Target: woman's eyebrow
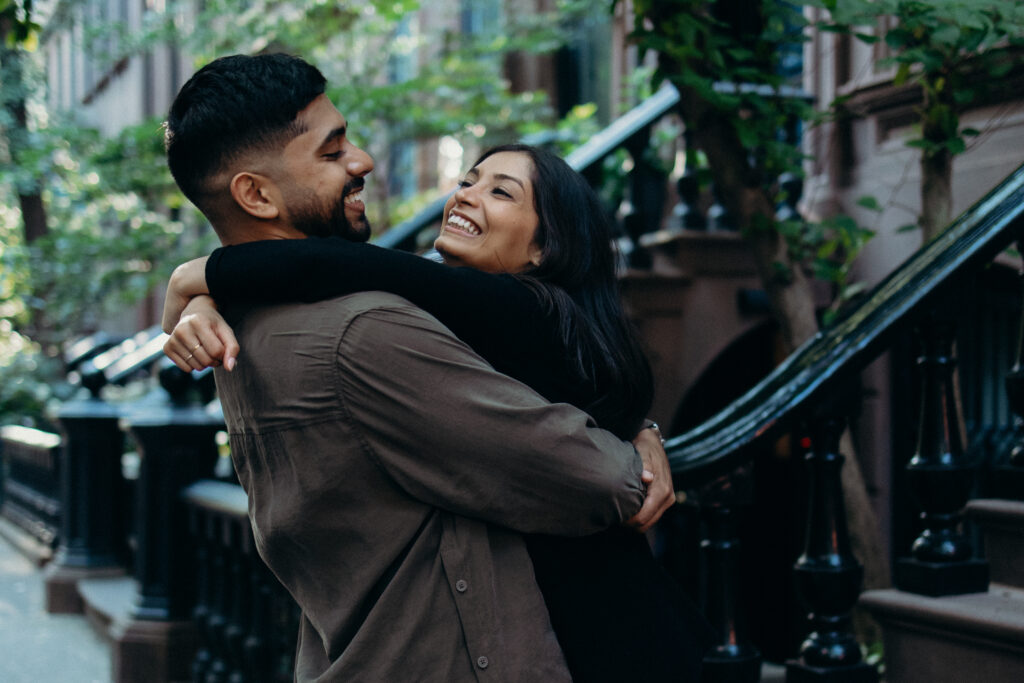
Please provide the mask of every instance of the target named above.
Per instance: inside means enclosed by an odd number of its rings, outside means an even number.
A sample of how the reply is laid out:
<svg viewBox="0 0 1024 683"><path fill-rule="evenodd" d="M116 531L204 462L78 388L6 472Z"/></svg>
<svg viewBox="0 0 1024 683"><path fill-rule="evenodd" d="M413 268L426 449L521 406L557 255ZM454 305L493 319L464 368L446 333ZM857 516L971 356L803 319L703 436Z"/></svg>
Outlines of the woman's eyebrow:
<svg viewBox="0 0 1024 683"><path fill-rule="evenodd" d="M514 176L502 173L498 173L493 176L499 180L507 180L517 183L525 192L525 186L523 182L519 179Z"/></svg>

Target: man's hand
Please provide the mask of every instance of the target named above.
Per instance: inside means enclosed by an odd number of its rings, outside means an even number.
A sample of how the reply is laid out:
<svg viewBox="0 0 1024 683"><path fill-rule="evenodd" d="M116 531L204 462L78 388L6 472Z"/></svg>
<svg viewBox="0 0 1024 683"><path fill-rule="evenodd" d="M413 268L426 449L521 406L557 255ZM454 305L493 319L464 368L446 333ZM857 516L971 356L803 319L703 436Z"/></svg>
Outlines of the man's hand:
<svg viewBox="0 0 1024 683"><path fill-rule="evenodd" d="M645 428L634 438L633 443L640 454L644 465L642 480L647 486L647 495L639 512L625 523L642 532L649 530L675 501L675 496L671 473L665 451L662 445L660 436L652 429Z"/></svg>
<svg viewBox="0 0 1024 683"><path fill-rule="evenodd" d="M209 296L201 295L193 298L184 309L181 318L164 346L165 353L182 371L200 370L206 367L223 365L229 372L234 367L239 349L239 345L231 328L217 311L215 303Z"/></svg>

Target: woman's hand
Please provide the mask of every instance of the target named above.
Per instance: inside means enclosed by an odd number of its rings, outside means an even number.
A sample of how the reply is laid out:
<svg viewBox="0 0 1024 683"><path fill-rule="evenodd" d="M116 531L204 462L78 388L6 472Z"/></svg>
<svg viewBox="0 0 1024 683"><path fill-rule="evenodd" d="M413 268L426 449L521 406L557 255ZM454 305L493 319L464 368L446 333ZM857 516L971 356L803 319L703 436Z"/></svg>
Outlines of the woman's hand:
<svg viewBox="0 0 1024 683"><path fill-rule="evenodd" d="M191 299L199 295L209 293L205 278L205 268L208 257L201 257L179 265L172 273L166 294L162 319L162 327L164 332L170 333L174 329Z"/></svg>
<svg viewBox="0 0 1024 683"><path fill-rule="evenodd" d="M643 428L632 441L640 455L644 465L644 469L641 479L647 486L647 494L639 512L625 523L642 532L649 530L675 501L675 495L671 473L666 454L661 441L660 433L654 429Z"/></svg>
<svg viewBox="0 0 1024 683"><path fill-rule="evenodd" d="M165 354L172 359L177 367L187 372L223 364L228 371L232 370L236 362L239 346L232 329L218 312L214 300L205 294L193 297L184 308L181 318L164 346Z"/></svg>

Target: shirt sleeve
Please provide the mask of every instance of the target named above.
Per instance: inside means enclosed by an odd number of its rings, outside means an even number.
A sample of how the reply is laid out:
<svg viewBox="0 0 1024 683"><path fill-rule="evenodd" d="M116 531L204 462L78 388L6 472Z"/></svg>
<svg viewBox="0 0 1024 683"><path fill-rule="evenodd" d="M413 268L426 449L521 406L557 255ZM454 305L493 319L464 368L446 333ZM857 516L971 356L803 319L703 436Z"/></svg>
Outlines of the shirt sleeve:
<svg viewBox="0 0 1024 683"><path fill-rule="evenodd" d="M550 404L526 385L498 373L433 318L412 306L373 309L358 316L346 329L339 344L337 362L344 410L361 429L364 450L410 495L433 506L518 530L571 536L590 534L627 519L638 511L645 496L640 478L642 462L632 445L597 427L586 414L567 404Z"/></svg>

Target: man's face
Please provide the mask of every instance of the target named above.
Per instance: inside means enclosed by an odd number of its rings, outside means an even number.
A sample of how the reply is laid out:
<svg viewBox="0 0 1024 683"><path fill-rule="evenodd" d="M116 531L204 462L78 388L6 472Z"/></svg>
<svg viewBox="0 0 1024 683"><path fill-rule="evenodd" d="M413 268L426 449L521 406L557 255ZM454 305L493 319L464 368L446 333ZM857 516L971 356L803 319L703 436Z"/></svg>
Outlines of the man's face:
<svg viewBox="0 0 1024 683"><path fill-rule="evenodd" d="M374 168L372 157L348 141L346 134L347 122L325 95L320 95L298 114L297 119L306 129L287 144L282 155L284 172L278 182L284 201L284 208L294 227L307 236L338 236L351 241L366 241L370 235L370 226L365 214L362 192L365 176Z"/></svg>

